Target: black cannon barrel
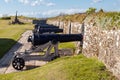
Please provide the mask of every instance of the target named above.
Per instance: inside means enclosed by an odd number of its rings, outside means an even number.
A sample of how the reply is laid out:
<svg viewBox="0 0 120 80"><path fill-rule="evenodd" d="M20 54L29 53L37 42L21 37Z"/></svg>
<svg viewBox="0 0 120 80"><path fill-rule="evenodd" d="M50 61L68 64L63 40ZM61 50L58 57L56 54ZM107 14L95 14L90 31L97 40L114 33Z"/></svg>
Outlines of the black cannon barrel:
<svg viewBox="0 0 120 80"><path fill-rule="evenodd" d="M32 36L28 38L28 42L29 42L33 43L31 44L35 46L44 44L50 41L62 42L66 42L77 41L82 41L83 37L82 34L33 34Z"/></svg>
<svg viewBox="0 0 120 80"><path fill-rule="evenodd" d="M45 26L41 25L40 28L59 28L59 27L51 25L48 26L44 25Z"/></svg>
<svg viewBox="0 0 120 80"><path fill-rule="evenodd" d="M45 19L41 19L43 20L33 20L33 22L31 23L36 24L46 24L47 20Z"/></svg>
<svg viewBox="0 0 120 80"><path fill-rule="evenodd" d="M43 25L36 25L35 24L34 29L45 28L60 28L57 26L45 24Z"/></svg>
<svg viewBox="0 0 120 80"><path fill-rule="evenodd" d="M35 29L34 28L33 33L39 33L40 34L48 32L50 33L54 32L55 33L59 33L63 32L63 29L55 28L38 28L40 29Z"/></svg>

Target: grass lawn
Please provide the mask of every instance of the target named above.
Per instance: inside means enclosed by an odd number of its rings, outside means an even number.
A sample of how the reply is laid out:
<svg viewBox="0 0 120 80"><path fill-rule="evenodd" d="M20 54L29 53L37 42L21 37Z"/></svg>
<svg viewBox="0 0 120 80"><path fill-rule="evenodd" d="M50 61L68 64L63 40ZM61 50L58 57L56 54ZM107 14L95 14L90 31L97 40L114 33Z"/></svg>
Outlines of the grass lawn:
<svg viewBox="0 0 120 80"><path fill-rule="evenodd" d="M0 58L13 46L20 37L22 33L28 29L32 29L33 27L33 25L31 24L17 25L11 25L7 24L9 23L9 20L0 20Z"/></svg>
<svg viewBox="0 0 120 80"><path fill-rule="evenodd" d="M108 72L103 64L96 59L93 58L89 59L85 57L81 54L77 56L67 57L63 57L55 60L51 62L50 62L42 67L37 68L32 70L20 72L18 73L13 73L2 75L0 75L0 80L116 80L114 76L112 76L110 72Z"/></svg>
<svg viewBox="0 0 120 80"><path fill-rule="evenodd" d="M60 50L62 48L70 48L74 50L75 50L75 46L74 42L68 42L64 43L60 43L59 46Z"/></svg>
<svg viewBox="0 0 120 80"><path fill-rule="evenodd" d="M109 72L107 70L103 64L96 59L94 58L89 59L85 57L81 54L77 56L65 57L59 58L53 61L48 63L42 67L41 67L27 71L20 72L16 73L4 74L0 74L0 80L116 80L114 76ZM0 57L2 57L5 53L6 52L15 44L20 37L23 32L28 29L32 29L34 27L32 27L33 25L32 24L18 25L8 25L8 22L10 21L0 20L0 53ZM59 48L70 48L74 49L75 48L74 43L63 43L59 45Z"/></svg>

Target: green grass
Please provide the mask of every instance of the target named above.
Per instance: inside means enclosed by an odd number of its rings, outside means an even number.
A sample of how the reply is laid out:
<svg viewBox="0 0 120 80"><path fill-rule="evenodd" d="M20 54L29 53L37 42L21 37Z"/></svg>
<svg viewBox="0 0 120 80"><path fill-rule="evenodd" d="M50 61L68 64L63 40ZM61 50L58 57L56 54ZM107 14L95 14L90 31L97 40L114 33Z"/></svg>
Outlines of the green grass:
<svg viewBox="0 0 120 80"><path fill-rule="evenodd" d="M97 13L93 13L89 15L85 14L87 13L79 14L80 13L76 14L68 15L59 16L51 18L48 19L50 20L57 21L55 20L59 21L57 20L63 21L67 23L69 22L67 21L76 22L83 23L84 19L86 23L87 22L94 21L97 27L99 27L105 30L113 30L114 28L119 29L120 29L120 12L95 12ZM89 20L86 20L86 16L88 19Z"/></svg>
<svg viewBox="0 0 120 80"><path fill-rule="evenodd" d="M0 80L116 80L114 76L109 72L107 70L103 64L96 59L89 59L85 57L81 54L81 55L69 57L63 57L55 60L51 62L50 62L42 67L41 67L27 71L19 72L19 73L1 74L0 76ZM28 29L32 29L32 26L34 26L30 24L20 25L8 25L9 21L10 20L0 20L0 53L0 57L2 57L5 53L6 52L15 44L20 37L23 32ZM59 45L59 48L68 48L75 49L75 47L74 43L69 42L67 43L63 43Z"/></svg>
<svg viewBox="0 0 120 80"><path fill-rule="evenodd" d="M116 80L114 76L112 76L110 72L108 72L103 64L96 59L93 58L89 59L85 57L81 54L77 56L67 57L63 57L55 60L51 62L50 62L42 67L37 68L32 70L20 72L18 73L14 73L2 75L0 75L0 80Z"/></svg>
<svg viewBox="0 0 120 80"><path fill-rule="evenodd" d="M74 42L68 42L64 43L60 43L58 46L59 51L61 49L73 49L71 50L75 51L75 46ZM54 48L52 48L51 53L54 53ZM40 55L44 55L44 52L40 52ZM45 51L47 50L46 48Z"/></svg>
<svg viewBox="0 0 120 80"><path fill-rule="evenodd" d="M1 23L0 28L0 58L13 46L20 37L22 33L28 29L32 29L33 24L32 26L32 24L18 25L19 24L15 25L11 25L7 24L11 21L9 20L0 20L0 25Z"/></svg>
<svg viewBox="0 0 120 80"><path fill-rule="evenodd" d="M75 45L74 42L68 42L66 43L60 43L59 48L68 48L75 49Z"/></svg>

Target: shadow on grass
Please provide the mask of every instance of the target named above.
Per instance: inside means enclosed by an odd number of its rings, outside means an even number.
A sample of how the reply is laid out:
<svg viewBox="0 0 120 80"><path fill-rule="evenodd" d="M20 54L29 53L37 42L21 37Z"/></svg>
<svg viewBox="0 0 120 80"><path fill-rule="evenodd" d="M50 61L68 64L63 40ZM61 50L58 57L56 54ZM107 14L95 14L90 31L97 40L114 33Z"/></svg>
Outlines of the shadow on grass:
<svg viewBox="0 0 120 80"><path fill-rule="evenodd" d="M0 68L3 68L9 66L14 55L14 52L18 50L21 46L23 44L21 44L16 41L12 39L6 38L0 38L0 59L1 57L0 62ZM16 45L15 46L15 44L16 44Z"/></svg>

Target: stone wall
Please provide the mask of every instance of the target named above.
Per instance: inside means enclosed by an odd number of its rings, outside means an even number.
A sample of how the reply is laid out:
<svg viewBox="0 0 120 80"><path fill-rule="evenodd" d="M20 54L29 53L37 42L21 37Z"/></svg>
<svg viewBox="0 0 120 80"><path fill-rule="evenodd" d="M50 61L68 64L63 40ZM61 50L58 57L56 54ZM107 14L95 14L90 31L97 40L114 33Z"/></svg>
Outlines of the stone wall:
<svg viewBox="0 0 120 80"><path fill-rule="evenodd" d="M101 30L101 29L97 27L92 25L93 24L88 25L88 23L85 27L84 37L83 44L83 48L82 52L85 56L90 57L94 57L92 56L98 57L98 59L102 61L111 72L120 79L120 30L108 30L110 31L105 30Z"/></svg>
<svg viewBox="0 0 120 80"><path fill-rule="evenodd" d="M90 21L94 19L89 20L89 18L87 21L87 19L81 24L77 22L73 22L67 21L69 22L57 21L48 21L49 24L51 24L59 26L59 27L64 29L64 33L71 33L73 34L78 33L82 33L84 37L83 41L82 43L78 42L76 44L76 52L77 54L81 52L81 44L83 44L82 48L82 52L85 56L90 57L96 57L104 63L108 69L109 70L116 76L120 79L120 30L104 30L100 28L102 27L98 27L95 25L95 21Z"/></svg>

